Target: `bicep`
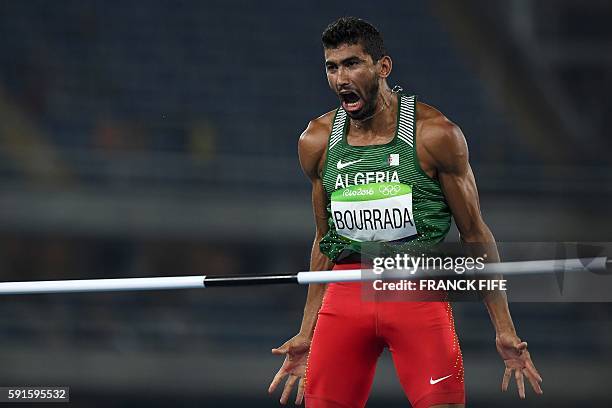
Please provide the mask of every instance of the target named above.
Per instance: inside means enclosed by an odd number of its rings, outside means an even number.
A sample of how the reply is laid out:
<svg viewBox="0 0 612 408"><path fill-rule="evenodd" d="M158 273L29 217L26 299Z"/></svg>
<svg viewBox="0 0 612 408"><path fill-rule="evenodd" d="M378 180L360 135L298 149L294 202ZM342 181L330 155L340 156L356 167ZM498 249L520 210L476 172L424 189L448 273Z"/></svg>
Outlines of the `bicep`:
<svg viewBox="0 0 612 408"><path fill-rule="evenodd" d="M453 125L445 127L443 136L440 138L443 142L440 147L438 156L438 176L440 183L456 224L463 239L474 237L479 237L485 228L480 209L478 192L473 172L470 165L467 145L464 135L458 127Z"/></svg>
<svg viewBox="0 0 612 408"><path fill-rule="evenodd" d="M322 237L328 230L327 219L327 198L321 177L321 166L325 158L326 137L326 132L320 126L318 127L311 122L307 128L300 137L298 144L298 155L303 172L308 177L312 184L312 204L318 238Z"/></svg>

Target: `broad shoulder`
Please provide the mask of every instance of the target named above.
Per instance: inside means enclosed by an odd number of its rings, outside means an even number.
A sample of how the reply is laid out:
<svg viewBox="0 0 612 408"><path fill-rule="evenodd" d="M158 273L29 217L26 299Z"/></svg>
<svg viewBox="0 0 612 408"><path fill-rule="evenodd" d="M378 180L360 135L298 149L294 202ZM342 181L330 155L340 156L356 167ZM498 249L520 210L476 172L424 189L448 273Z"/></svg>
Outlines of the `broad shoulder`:
<svg viewBox="0 0 612 408"><path fill-rule="evenodd" d="M311 179L317 177L320 172L323 161L326 148L334 117L336 111L332 110L310 121L307 127L299 137L298 146L298 153L301 165L303 170Z"/></svg>
<svg viewBox="0 0 612 408"><path fill-rule="evenodd" d="M307 127L300 136L299 141L299 146L300 150L307 149L313 149L317 150L326 147L328 137L331 131L332 123L335 113L335 109L322 115L310 121Z"/></svg>
<svg viewBox="0 0 612 408"><path fill-rule="evenodd" d="M431 156L435 163L435 167L441 170L451 170L467 161L468 151L465 138L460 128L439 111L432 106L422 103L417 103L417 134L418 144Z"/></svg>

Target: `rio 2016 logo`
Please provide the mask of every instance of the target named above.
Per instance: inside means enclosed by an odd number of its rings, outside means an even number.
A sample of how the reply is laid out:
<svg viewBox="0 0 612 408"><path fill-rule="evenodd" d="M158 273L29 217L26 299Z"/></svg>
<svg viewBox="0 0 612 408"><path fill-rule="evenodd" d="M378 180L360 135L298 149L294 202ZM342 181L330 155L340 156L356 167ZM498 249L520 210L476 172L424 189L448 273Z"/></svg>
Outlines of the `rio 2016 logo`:
<svg viewBox="0 0 612 408"><path fill-rule="evenodd" d="M364 188L360 188L355 190L347 189L342 193L344 197L362 196L367 195L373 195L374 193L373 189L369 188L365 189Z"/></svg>

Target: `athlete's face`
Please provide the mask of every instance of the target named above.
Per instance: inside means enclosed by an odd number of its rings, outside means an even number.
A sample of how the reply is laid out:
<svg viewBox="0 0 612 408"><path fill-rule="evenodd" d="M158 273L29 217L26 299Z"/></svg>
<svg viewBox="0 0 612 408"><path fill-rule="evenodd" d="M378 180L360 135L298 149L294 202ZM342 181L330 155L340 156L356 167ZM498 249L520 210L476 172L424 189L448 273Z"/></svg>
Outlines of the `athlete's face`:
<svg viewBox="0 0 612 408"><path fill-rule="evenodd" d="M351 118L359 120L367 117L373 114L377 107L377 103L381 70L380 61L376 63L372 60L371 56L365 52L360 44L343 44L337 48L325 49L325 65L328 82L330 87L338 96L344 109Z"/></svg>

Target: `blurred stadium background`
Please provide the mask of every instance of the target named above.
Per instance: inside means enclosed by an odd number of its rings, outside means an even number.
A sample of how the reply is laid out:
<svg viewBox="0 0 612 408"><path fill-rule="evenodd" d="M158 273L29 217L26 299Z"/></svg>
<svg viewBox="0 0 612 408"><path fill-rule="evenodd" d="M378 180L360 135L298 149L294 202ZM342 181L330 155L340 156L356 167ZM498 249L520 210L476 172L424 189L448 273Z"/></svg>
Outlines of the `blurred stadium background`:
<svg viewBox="0 0 612 408"><path fill-rule="evenodd" d="M326 83L319 35L327 24L341 15L355 15L373 22L382 32L395 65L391 81L436 107L461 126L468 140L485 218L499 241L610 241L612 190L611 140L612 44L612 3L603 0L411 1L386 3L317 1L296 3L236 1L29 1L0 2L0 280L13 280L282 272L306 269L313 230L308 182L298 169L296 140L308 121L338 104ZM70 385L73 405L85 407L166 407L277 406L265 390L282 361L269 351L297 332L306 288L284 287L118 294L54 295L0 299L0 385ZM508 395L498 392L503 369L494 347L494 333L483 305L465 302L454 307L465 360L469 407L588 406L612 402L608 378L612 355L612 308L606 303L510 305L520 335L529 341L532 355L544 377L545 396L519 402L514 388ZM382 357L368 407L407 406L388 355Z"/></svg>

